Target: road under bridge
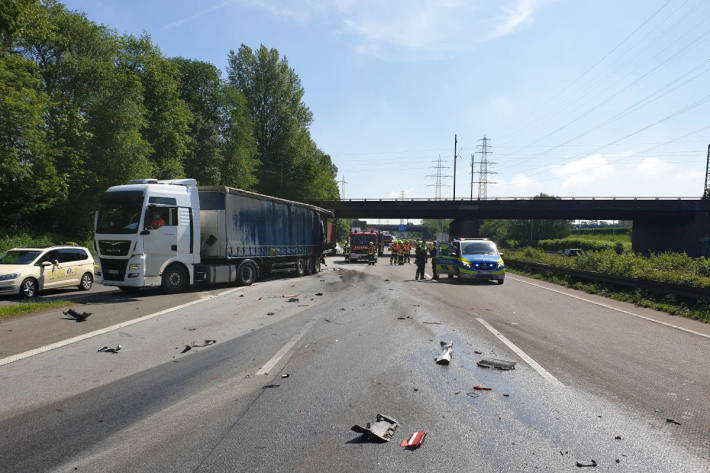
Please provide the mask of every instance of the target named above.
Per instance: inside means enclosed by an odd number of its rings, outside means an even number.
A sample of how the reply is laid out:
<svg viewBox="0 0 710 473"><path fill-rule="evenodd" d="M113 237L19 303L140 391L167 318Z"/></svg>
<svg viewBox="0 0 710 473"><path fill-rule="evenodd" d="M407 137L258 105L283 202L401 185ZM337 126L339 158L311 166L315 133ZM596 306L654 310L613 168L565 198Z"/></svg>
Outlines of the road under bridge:
<svg viewBox="0 0 710 473"><path fill-rule="evenodd" d="M675 197L625 197L537 199L533 198L501 198L482 200L385 199L333 200L314 201L310 203L332 210L337 218L404 219L435 218L451 218L450 236L480 237L480 222L484 219L570 219L633 220L632 238L633 250L644 253L666 251L685 252L691 256L710 256L710 200Z"/></svg>

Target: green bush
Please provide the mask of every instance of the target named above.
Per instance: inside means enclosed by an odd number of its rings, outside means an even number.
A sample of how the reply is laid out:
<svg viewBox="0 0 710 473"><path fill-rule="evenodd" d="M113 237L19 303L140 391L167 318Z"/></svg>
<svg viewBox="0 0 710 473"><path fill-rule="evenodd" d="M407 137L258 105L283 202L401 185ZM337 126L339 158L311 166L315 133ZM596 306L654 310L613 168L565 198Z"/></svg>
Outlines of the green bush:
<svg viewBox="0 0 710 473"><path fill-rule="evenodd" d="M54 233L45 232L41 232L25 229L18 229L4 233L0 233L0 253L16 247L43 247L64 244L71 242L75 243L80 246L84 246L88 248L92 254L94 253L93 244L93 235L62 235Z"/></svg>

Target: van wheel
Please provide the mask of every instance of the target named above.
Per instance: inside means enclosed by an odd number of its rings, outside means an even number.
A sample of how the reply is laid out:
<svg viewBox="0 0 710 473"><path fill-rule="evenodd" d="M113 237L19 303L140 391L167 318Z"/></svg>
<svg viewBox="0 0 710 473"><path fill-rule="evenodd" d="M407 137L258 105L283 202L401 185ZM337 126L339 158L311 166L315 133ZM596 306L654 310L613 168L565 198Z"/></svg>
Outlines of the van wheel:
<svg viewBox="0 0 710 473"><path fill-rule="evenodd" d="M306 269L306 264L304 259L299 257L296 261L296 268L297 276L300 277L304 276Z"/></svg>
<svg viewBox="0 0 710 473"><path fill-rule="evenodd" d="M320 272L321 270L321 263L320 258L316 257L313 260L314 274L316 274Z"/></svg>
<svg viewBox="0 0 710 473"><path fill-rule="evenodd" d="M257 270L255 266L252 262L248 261L244 261L238 266L237 271L237 280L240 285L244 285L248 286L254 283L257 277Z"/></svg>
<svg viewBox="0 0 710 473"><path fill-rule="evenodd" d="M496 280L497 284L500 285L504 284L504 279L500 279Z"/></svg>
<svg viewBox="0 0 710 473"><path fill-rule="evenodd" d="M172 294L183 292L188 288L189 278L187 271L180 265L174 264L167 267L163 272L161 286L164 292Z"/></svg>
<svg viewBox="0 0 710 473"><path fill-rule="evenodd" d="M38 282L33 278L26 278L21 284L20 289L20 293L21 297L26 298L31 298L36 297L39 291L38 288Z"/></svg>
<svg viewBox="0 0 710 473"><path fill-rule="evenodd" d="M82 277L79 286L78 286L80 290L82 290L86 291L90 290L93 284L94 279L91 273L87 272Z"/></svg>

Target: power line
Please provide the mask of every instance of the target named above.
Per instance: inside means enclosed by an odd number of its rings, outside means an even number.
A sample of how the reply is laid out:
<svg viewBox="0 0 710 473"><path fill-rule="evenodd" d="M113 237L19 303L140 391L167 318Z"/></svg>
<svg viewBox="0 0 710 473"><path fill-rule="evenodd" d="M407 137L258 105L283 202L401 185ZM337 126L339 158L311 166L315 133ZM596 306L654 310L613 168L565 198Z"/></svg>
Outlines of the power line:
<svg viewBox="0 0 710 473"><path fill-rule="evenodd" d="M438 159L432 162L436 165L429 168L435 169L436 174L424 176L427 178L434 178L436 183L427 185L427 187L435 187L435 200L441 200L442 197L441 192L442 187L450 187L443 183L443 179L451 178L453 176L447 175L443 175L442 172L443 169L450 169L450 167L443 165L444 161L442 159L440 154Z"/></svg>
<svg viewBox="0 0 710 473"><path fill-rule="evenodd" d="M490 139L484 134L483 138L478 142L482 143L478 145L480 158L478 188L478 199L487 199L487 188L488 184L495 184L496 182L487 180L490 174L498 174L488 170L488 166L497 163L488 161L488 154L491 154L489 141Z"/></svg>

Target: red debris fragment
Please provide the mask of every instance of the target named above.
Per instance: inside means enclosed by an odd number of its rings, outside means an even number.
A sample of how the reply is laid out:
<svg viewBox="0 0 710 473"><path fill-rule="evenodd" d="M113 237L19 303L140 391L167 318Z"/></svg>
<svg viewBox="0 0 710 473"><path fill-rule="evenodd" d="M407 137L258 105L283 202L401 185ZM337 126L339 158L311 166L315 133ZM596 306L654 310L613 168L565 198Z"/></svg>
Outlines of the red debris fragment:
<svg viewBox="0 0 710 473"><path fill-rule="evenodd" d="M57 408L56 411L59 412L63 412L63 409L61 408Z"/></svg>
<svg viewBox="0 0 710 473"><path fill-rule="evenodd" d="M259 297L255 300L259 301L262 300L262 297Z"/></svg>
<svg viewBox="0 0 710 473"><path fill-rule="evenodd" d="M424 440L428 432L422 431L418 431L413 434L407 439L402 441L400 445L402 447L412 448L416 448L420 447Z"/></svg>
<svg viewBox="0 0 710 473"><path fill-rule="evenodd" d="M479 390L490 391L493 389L485 386L477 385L472 388L475 390Z"/></svg>

